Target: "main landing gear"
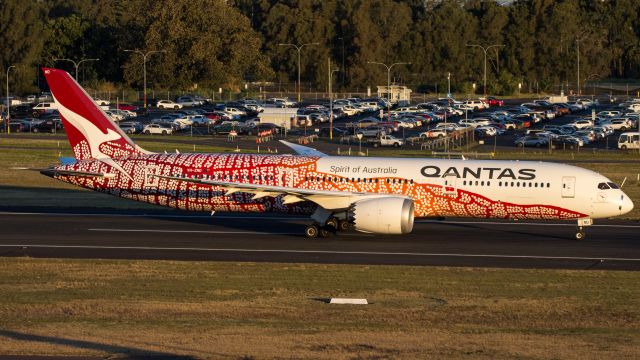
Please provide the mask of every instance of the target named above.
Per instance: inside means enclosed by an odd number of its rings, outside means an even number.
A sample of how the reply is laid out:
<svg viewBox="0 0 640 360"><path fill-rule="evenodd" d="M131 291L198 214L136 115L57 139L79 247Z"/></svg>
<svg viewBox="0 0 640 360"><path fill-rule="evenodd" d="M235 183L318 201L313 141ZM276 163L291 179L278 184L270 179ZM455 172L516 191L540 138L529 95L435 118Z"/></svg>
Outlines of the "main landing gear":
<svg viewBox="0 0 640 360"><path fill-rule="evenodd" d="M347 231L353 228L353 224L346 220L336 218L335 216L330 216L326 221L324 225L319 224L315 223L308 225L305 229L305 235L307 238L326 237L333 233L334 234L340 231Z"/></svg>
<svg viewBox="0 0 640 360"><path fill-rule="evenodd" d="M583 219L578 219L577 224L577 230L575 236L576 240L582 240L586 236L586 232L584 231L584 227L590 226L593 224L593 220L589 218L585 218Z"/></svg>

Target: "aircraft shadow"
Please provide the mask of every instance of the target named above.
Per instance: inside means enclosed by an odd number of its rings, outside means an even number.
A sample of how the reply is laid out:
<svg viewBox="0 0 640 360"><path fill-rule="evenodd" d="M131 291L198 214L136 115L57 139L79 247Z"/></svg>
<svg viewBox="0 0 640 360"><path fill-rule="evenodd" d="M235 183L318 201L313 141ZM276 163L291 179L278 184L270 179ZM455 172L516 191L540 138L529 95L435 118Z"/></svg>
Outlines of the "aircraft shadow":
<svg viewBox="0 0 640 360"><path fill-rule="evenodd" d="M100 343L89 341L39 335L23 333L9 330L4 330L0 329L0 336L14 340L34 342L39 342L67 346L79 349L93 350L106 352L115 355L123 355L127 358L143 359L147 358L160 359L171 359L186 360L195 359L194 357L163 352L149 350L138 348L114 345Z"/></svg>

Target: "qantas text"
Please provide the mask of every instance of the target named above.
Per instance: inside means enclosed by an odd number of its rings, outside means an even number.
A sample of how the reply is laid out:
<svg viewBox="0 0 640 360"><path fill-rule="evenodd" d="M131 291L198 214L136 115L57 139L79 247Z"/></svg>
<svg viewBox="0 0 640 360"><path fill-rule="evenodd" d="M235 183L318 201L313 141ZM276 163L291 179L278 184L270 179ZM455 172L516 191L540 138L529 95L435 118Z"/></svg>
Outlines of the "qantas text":
<svg viewBox="0 0 640 360"><path fill-rule="evenodd" d="M454 167L450 167L443 171L440 167L431 165L430 166L426 166L421 169L421 174L426 177L444 177L451 176L459 178L474 178L478 179L482 177L490 179L506 179L506 178L518 180L532 180L536 178L535 169L521 169L515 170L508 168L486 167L471 168L465 167L461 169Z"/></svg>

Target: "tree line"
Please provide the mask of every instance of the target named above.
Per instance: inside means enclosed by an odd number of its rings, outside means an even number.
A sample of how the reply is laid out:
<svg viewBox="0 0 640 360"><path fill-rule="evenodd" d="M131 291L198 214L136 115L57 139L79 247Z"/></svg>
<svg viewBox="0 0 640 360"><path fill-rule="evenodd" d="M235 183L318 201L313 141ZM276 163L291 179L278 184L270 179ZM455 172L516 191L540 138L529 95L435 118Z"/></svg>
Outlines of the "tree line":
<svg viewBox="0 0 640 360"><path fill-rule="evenodd" d="M511 94L518 91L518 83L526 89L534 86L551 92L559 84L574 90L578 82L578 57L581 85L590 80L632 78L640 74L640 3L636 0L516 0L511 2L472 0L226 0L48 0L3 0L0 5L0 65L5 72L9 65L17 65L10 77L12 88L19 93L33 92L44 83L37 71L38 66L54 66L76 72L73 63L54 59L100 59L79 65L79 80L89 86L107 88L120 85L142 88L142 55L124 50L162 50L147 57L147 86L160 89L241 89L246 82L292 83L297 80L298 53L294 47L279 44L308 44L300 52L302 84L322 92L328 85L327 58L339 70L333 77L334 89L355 91L387 83L387 68L368 62L406 62L412 64L393 67L392 81L422 92L447 89L449 73L452 91L469 91L474 82L480 90L484 73L484 51L478 46L498 45L487 50L488 92L496 94Z"/></svg>

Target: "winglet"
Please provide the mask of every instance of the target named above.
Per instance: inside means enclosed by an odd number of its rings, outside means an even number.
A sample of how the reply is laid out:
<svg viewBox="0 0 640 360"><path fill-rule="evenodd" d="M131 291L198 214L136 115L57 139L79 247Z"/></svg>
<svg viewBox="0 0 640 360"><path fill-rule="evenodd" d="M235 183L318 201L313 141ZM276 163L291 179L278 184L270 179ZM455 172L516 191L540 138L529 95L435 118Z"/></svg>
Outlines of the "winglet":
<svg viewBox="0 0 640 360"><path fill-rule="evenodd" d="M284 140L280 140L280 142L289 147L293 150L298 154L300 155L311 156L323 157L328 156L328 155L317 150L313 148L308 147L292 143Z"/></svg>

